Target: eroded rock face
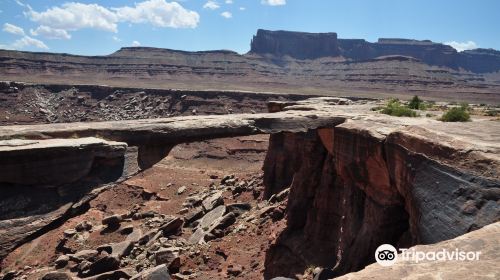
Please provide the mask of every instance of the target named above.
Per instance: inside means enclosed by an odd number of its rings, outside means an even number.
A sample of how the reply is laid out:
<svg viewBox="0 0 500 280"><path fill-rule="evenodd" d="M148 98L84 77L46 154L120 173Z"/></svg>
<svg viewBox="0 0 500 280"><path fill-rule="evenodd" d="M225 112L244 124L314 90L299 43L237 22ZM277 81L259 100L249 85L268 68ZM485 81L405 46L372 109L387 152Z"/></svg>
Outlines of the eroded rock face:
<svg viewBox="0 0 500 280"><path fill-rule="evenodd" d="M269 107L276 113L215 116L199 116L110 122L17 126L0 127L0 138L14 146L0 151L0 155L7 155L14 150L37 159L37 144L57 142L53 155L64 155L76 143L83 140L78 137L98 136L108 140L93 139L112 151L109 140L126 142L117 145L121 148L117 154L107 152L95 157L93 167L97 162L99 168L90 168L89 174L76 182L87 182L118 166L122 177L129 152L135 152L135 165L140 165L141 147L153 147L144 154L151 164L175 144L219 137L252 134L273 134L265 168L266 197L290 187L287 212L288 224L267 253L265 277L291 276L311 265L330 267L339 275L358 270L373 261L373 253L379 244L388 243L405 247L420 243L431 243L449 239L499 220L500 176L500 122L484 120L460 124L443 123L427 118L396 118L379 114L370 110L371 105L355 104L343 98L313 98L299 102L274 103ZM63 185L46 192L46 196L57 200L52 204L58 206L59 216L52 216L53 208L43 208L43 216L30 215L30 220L15 220L18 216L5 218L2 245L27 240L14 238L16 226L29 229L23 236L32 236L37 230L24 226L34 224L40 220L46 225L75 210L75 197L66 201L54 193L87 194L94 187L105 181L92 181L91 185ZM214 208L218 215L203 217L191 243L198 243L205 238L207 231L216 237L221 229L235 222L236 214ZM278 220L284 216L284 205L261 208L260 218L268 216ZM220 181L232 187L232 195L238 195L237 188L244 188L231 175ZM182 226L180 218L179 222L165 223L163 230L169 232ZM29 209L35 203L13 207L19 209ZM272 197L276 201L284 202L282 194ZM24 191L29 192L36 186L26 184ZM91 152L84 145L79 151L83 154ZM186 218L186 224L192 222L198 218ZM219 204L207 201L208 208ZM147 233L146 243L154 238ZM115 165L117 155L122 165ZM199 197L199 208L205 202ZM94 273L104 272L98 269Z"/></svg>
<svg viewBox="0 0 500 280"><path fill-rule="evenodd" d="M458 52L450 46L428 40L417 40L394 38L381 38L376 42L372 43L362 39L337 39L337 33L311 33L284 31L277 31L259 30L252 40L250 53L273 55L279 58L286 55L299 59L315 59L323 57L332 57L341 56L354 61L361 61L386 56L395 56L395 55L412 57L431 65L443 66L455 69L461 68L477 73L494 72L500 70L500 56L497 50L479 49L462 52Z"/></svg>
<svg viewBox="0 0 500 280"><path fill-rule="evenodd" d="M306 133L281 133L279 134L274 134L270 136L270 144L264 165L264 183L267 185L264 196L267 200L273 194L279 193L282 190L291 184L294 172L300 167L300 159L304 156L302 151L297 151L296 148L305 144Z"/></svg>
<svg viewBox="0 0 500 280"><path fill-rule="evenodd" d="M287 226L267 253L265 278L284 276L292 277L311 265L334 268L334 274L338 276L361 268L374 261L373 253L379 245L386 243L405 248L417 244L429 244L453 238L495 222L500 218L500 208L497 201L500 197L500 184L498 168L498 144L484 140L498 133L470 135L470 131L479 130L482 124L461 124L421 123L417 125L404 124L407 120L364 118L359 116L355 119L346 118L345 122L329 129L310 130L306 133L290 135L284 134L271 137L269 156L273 154L277 161L266 161L265 171L266 194L271 195L286 187L291 186L287 212L288 220ZM288 142L297 144L296 149L281 144ZM287 155L284 161L275 155ZM483 129L497 123L488 123ZM488 162L489 166L483 166L482 161ZM301 141L295 141L299 134Z"/></svg>
<svg viewBox="0 0 500 280"><path fill-rule="evenodd" d="M173 146L183 143L228 136L274 133L279 131L298 132L328 125L338 119L326 113L312 114L306 111L261 114L224 115L218 116L197 116L162 119L137 120L110 122L15 126L0 127L0 205L1 209L0 222L1 243L0 258L17 246L36 236L70 216L85 210L89 201L99 192L93 190L108 183L114 183L153 165L165 157ZM346 102L346 99L330 98L332 103ZM231 221L231 217L226 217L225 222Z"/></svg>
<svg viewBox="0 0 500 280"><path fill-rule="evenodd" d="M2 166L0 173L0 183L27 185L58 185L77 181L89 173L92 166L96 158L119 158L124 156L127 145L124 143L114 142L110 142L95 138L68 139L34 140L8 140L0 141L0 151L3 155L0 159L0 166Z"/></svg>
<svg viewBox="0 0 500 280"><path fill-rule="evenodd" d="M294 58L303 59L313 59L321 57L333 56L338 56L340 53L338 46L337 37L337 33L311 33L299 32L277 31L271 31L259 29L256 36L253 37L251 44L251 52L262 54L270 54L278 56L283 56L287 55Z"/></svg>
<svg viewBox="0 0 500 280"><path fill-rule="evenodd" d="M66 216L74 215L85 209L85 205L96 193L91 190L103 183L116 181L125 176L125 156L127 147L126 143L108 141L90 137L91 138L67 139L31 140L6 140L0 141L0 190L0 235L0 259L6 255L9 251L58 222Z"/></svg>
<svg viewBox="0 0 500 280"><path fill-rule="evenodd" d="M373 251L383 241L396 243L401 235L408 229L407 215L399 196L390 188L387 170L379 175L383 156L380 151L381 143L375 139L370 139L355 133L350 134L335 130L335 138L334 155L329 153L316 131L309 131L307 144L300 146L299 151L303 152L303 157L298 159L300 167L293 175L293 181L288 202L288 227L277 240L275 245L267 252L265 279L277 276L292 276L297 273L302 273L307 266L311 264L327 267L334 267L338 262L347 272L371 261L371 256L365 253ZM376 178L375 186L385 188L386 195L379 194L370 183L370 178ZM366 157L374 159L366 161ZM357 146L351 145L358 142Z"/></svg>

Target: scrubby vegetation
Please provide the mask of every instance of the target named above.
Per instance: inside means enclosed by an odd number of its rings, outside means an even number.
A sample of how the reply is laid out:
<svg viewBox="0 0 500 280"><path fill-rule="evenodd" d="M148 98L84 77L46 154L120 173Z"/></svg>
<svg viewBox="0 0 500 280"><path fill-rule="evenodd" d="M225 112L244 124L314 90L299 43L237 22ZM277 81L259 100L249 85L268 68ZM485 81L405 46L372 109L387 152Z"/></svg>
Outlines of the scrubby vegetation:
<svg viewBox="0 0 500 280"><path fill-rule="evenodd" d="M420 99L416 94L409 103L408 106L408 108L418 110L425 110L427 107L423 100L421 99Z"/></svg>
<svg viewBox="0 0 500 280"><path fill-rule="evenodd" d="M418 116L417 112L404 105L402 105L400 101L397 99L391 99L386 106L382 108L380 112L388 115L400 117L404 116L409 117L416 117Z"/></svg>
<svg viewBox="0 0 500 280"><path fill-rule="evenodd" d="M444 113L440 119L441 121L448 122L463 122L470 121L469 107L468 104L462 103L459 107L455 107L451 108Z"/></svg>

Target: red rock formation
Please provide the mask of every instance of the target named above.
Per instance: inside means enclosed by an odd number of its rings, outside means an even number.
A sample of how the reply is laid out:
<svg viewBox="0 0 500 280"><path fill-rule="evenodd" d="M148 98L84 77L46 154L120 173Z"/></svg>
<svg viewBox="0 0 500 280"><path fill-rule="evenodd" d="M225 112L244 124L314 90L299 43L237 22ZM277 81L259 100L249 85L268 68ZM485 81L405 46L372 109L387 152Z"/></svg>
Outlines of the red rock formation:
<svg viewBox="0 0 500 280"><path fill-rule="evenodd" d="M266 195L270 195L291 185L287 211L288 224L267 253L265 279L280 276L291 277L312 265L333 268L336 276L359 270L374 261L373 253L379 245L386 243L405 248L417 244L429 244L453 238L497 221L500 217L497 199L500 186L497 160L484 155L484 148L470 148L472 142L459 134L464 124L447 126L448 136L438 133L443 130L436 124L402 128L398 124L379 120L349 120L333 128L314 130L298 135L276 135L270 138L269 155L286 155L284 159L279 157L275 164L264 166L266 182ZM282 147L280 143L296 143L295 150L291 146ZM490 162L489 167L481 167L482 160ZM279 146L278 152L272 150ZM275 173L283 175L273 177Z"/></svg>

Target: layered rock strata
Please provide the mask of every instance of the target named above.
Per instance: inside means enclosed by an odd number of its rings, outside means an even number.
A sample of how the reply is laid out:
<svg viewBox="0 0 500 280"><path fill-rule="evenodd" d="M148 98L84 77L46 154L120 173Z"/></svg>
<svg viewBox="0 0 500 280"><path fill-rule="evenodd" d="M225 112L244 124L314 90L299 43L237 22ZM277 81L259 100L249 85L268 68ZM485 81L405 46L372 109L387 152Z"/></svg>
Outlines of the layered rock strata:
<svg viewBox="0 0 500 280"><path fill-rule="evenodd" d="M34 140L13 139L9 140L0 140L0 236L0 259L17 246L29 240L62 222L67 218L80 213L88 207L88 203L99 191L93 189L97 186L117 181L127 176L127 172L135 172L128 167L130 160L126 154L127 144L122 142L105 141L101 139L91 137L89 138Z"/></svg>
<svg viewBox="0 0 500 280"><path fill-rule="evenodd" d="M337 117L331 115L324 111L316 113L296 111L275 113L208 116L198 116L88 123L72 123L41 125L18 125L0 127L0 187L2 191L0 202L2 213L0 228L3 237L1 241L0 258L17 246L55 226L61 220L85 210L86 205L99 191L98 187L125 179L141 170L147 169L168 155L173 146L178 144L216 138L245 135L275 133L287 131L293 133L330 125L339 121ZM326 100L332 104L350 102L344 99L330 98Z"/></svg>
<svg viewBox="0 0 500 280"><path fill-rule="evenodd" d="M240 91L303 93L337 96L379 97L395 96L399 97L416 93L444 101L465 101L483 103L496 103L498 99L500 60L499 51L486 49L458 52L449 46L426 40L422 41L403 39L382 39L374 43L359 39L337 39L336 33L313 33L258 30L251 44L251 51L245 55L229 51L212 51L190 52L167 49L141 47L123 48L109 55L97 56L86 56L65 54L25 52L0 49L0 73L4 80L39 83L80 84L99 84L126 87L202 90L206 89Z"/></svg>
<svg viewBox="0 0 500 280"><path fill-rule="evenodd" d="M313 33L299 32L277 31L271 31L259 29L253 38L251 44L251 53L270 54L279 56L283 56L287 55L299 59L313 59L321 57L333 56L338 56L340 53L336 33Z"/></svg>
<svg viewBox="0 0 500 280"><path fill-rule="evenodd" d="M332 98L314 98L298 102L273 102L268 105L272 113L177 117L173 118L106 122L16 126L0 127L0 138L6 147L0 150L0 156L18 156L19 170L9 162L2 163L13 171L2 175L1 188L15 190L14 195L23 187L27 193L48 182L30 179L41 170L26 168L22 176L15 175L24 165L35 164L37 159L45 166L57 166L59 159L40 158L44 148L53 149L52 155L63 157L64 162L79 161L85 155L94 155L93 163L87 174L59 175L49 169L44 171L56 187L49 190L76 188L81 183L92 182L85 192L75 192L67 207L75 208L84 193L91 194L92 189L105 183L122 178L126 168L132 172L150 167L167 155L171 148L177 144L214 138L256 134L271 134L270 145L264 168L265 194L267 198L285 188L290 187L287 211L287 226L267 253L265 277L288 276L303 272L306 267L312 265L334 268L335 276L359 270L373 261L373 251L383 242L405 247L417 244L427 244L453 238L495 222L500 218L500 184L499 180L500 162L500 123L492 120L478 120L467 123L444 123L427 118L395 118L370 111L370 105L360 105L346 99ZM1 220L7 224L14 219L20 229L33 225L33 230L24 233L24 239L13 238L3 242L2 251L6 252L35 234L39 234L54 221L69 214L67 208L45 208L45 218L31 215L29 221L20 218L27 216L29 206L13 204L11 213L18 213ZM5 225L4 234L12 237L13 232ZM11 195L2 201L13 201ZM58 201L55 205L67 205ZM78 180L68 185L64 183Z"/></svg>
<svg viewBox="0 0 500 280"><path fill-rule="evenodd" d="M450 46L428 40L416 40L396 38L381 38L376 42L372 43L361 39L338 39L336 33L312 33L285 31L271 31L259 29L252 40L250 53L266 55L272 54L277 57L288 56L299 59L316 59L322 57L332 57L341 56L353 61L361 61L383 56L399 55L412 57L430 65L443 66L455 69L463 69L477 73L496 72L500 70L500 52L492 49L480 49L458 52Z"/></svg>
<svg viewBox="0 0 500 280"><path fill-rule="evenodd" d="M500 220L500 199L499 123L492 121L479 121L471 123L448 124L420 119L394 118L374 114L348 106L336 106L335 115L345 117L344 122L332 128L325 128L292 135L285 133L272 135L270 139L270 149L264 168L267 197L287 187L291 187L287 210L288 222L286 230L282 232L271 249L267 253L265 279L280 276L291 277L312 265L334 268L334 276L361 269L374 261L374 252L379 245L387 243L404 248L417 244L430 244L453 238Z"/></svg>

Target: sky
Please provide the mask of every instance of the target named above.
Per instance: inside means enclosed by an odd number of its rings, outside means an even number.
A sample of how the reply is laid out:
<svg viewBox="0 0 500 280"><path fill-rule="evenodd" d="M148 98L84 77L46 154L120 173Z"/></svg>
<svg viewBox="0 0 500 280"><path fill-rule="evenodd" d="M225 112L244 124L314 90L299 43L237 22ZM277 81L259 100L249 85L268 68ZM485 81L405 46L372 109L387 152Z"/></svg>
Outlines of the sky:
<svg viewBox="0 0 500 280"><path fill-rule="evenodd" d="M122 47L143 46L195 51L223 49L244 53L248 52L251 39L258 29L316 32L337 32L339 38L358 38L373 42L380 38L406 38L446 43L461 51L478 47L500 49L500 1L496 0L280 0L137 0L109 0L105 1L87 0L0 0L0 48L5 49L67 53L85 55L104 55L112 53Z"/></svg>

